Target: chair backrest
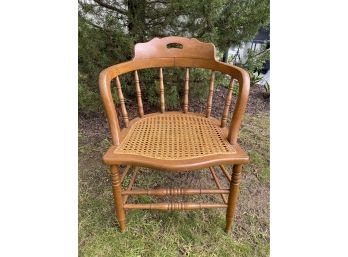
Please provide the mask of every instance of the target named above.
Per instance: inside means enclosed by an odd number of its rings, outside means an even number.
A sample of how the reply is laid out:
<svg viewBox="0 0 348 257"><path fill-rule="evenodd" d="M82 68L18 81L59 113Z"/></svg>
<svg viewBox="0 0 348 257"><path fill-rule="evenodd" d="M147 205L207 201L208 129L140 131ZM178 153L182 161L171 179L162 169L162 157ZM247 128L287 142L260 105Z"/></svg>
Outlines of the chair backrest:
<svg viewBox="0 0 348 257"><path fill-rule="evenodd" d="M181 37L176 37L172 36L172 37L159 38L155 38L148 42L144 43L139 43L135 45L134 58L133 60L142 59L165 58L171 57L174 58L191 58L200 59L215 60L216 51L215 46L211 43L205 43L198 40L194 38L190 39Z"/></svg>
<svg viewBox="0 0 348 257"><path fill-rule="evenodd" d="M111 91L111 80L115 79L119 98L121 111L125 127L129 127L129 120L119 76L129 72L134 72L134 82L137 99L139 116L141 119L144 115L140 82L138 70L149 68L159 68L160 106L161 113L165 113L165 102L163 68L170 67L179 67L186 68L184 83L183 112L187 114L189 104L188 100L189 88L189 68L202 68L212 70L209 86L209 90L205 115L208 119L210 117L212 108L212 102L214 91L215 71L230 75L231 78L227 94L221 119L221 127L225 127L232 99L233 86L236 80L239 82L239 91L228 135L228 139L231 144L236 144L238 133L247 102L249 91L250 82L248 73L244 70L238 67L217 61L215 58L216 53L215 46L210 43L205 43L195 39L191 39L180 37L166 37L164 38L155 38L148 42L136 44L133 60L115 65L103 70L100 74L99 83L101 95L112 135L113 144L117 146L120 142L120 129Z"/></svg>

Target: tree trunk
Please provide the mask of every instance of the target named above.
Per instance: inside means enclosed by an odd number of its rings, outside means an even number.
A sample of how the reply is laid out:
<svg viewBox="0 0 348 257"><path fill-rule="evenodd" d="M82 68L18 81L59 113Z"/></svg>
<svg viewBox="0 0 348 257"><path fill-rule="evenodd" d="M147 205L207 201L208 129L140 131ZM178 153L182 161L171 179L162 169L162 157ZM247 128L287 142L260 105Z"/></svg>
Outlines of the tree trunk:
<svg viewBox="0 0 348 257"><path fill-rule="evenodd" d="M228 48L227 51L225 51L223 55L222 62L227 63L228 59Z"/></svg>
<svg viewBox="0 0 348 257"><path fill-rule="evenodd" d="M134 44L140 42L144 42L145 36L144 38L145 28L145 8L146 4L145 0L129 0L127 1L128 11L128 23L127 27L128 27L129 34L134 40Z"/></svg>

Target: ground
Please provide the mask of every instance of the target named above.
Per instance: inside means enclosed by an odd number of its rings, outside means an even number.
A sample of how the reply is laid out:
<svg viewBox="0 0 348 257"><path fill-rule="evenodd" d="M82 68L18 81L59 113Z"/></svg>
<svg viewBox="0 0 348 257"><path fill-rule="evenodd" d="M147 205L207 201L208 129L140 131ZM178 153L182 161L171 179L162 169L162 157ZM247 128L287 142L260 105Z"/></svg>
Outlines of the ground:
<svg viewBox="0 0 348 257"><path fill-rule="evenodd" d="M220 256L269 256L269 102L269 98L259 87L253 86L251 90L247 111L242 126L239 139L239 143L249 154L251 162L243 168L241 183L241 190L235 222L232 233L228 235L224 232L225 222L225 209L209 209L194 211L177 211L169 212L142 210L131 210L127 212L126 219L127 229L126 233L120 233L114 213L113 200L109 170L102 162L102 156L110 144L110 138L105 118L101 115L85 116L80 114L79 121L79 256L86 256ZM137 179L136 187L148 188L153 187L194 187L198 184L206 187L214 185L211 177L207 170L185 173L179 173L161 172L143 168ZM220 87L214 97L215 106L213 115L218 117L222 109L222 103L226 88ZM203 200L212 199L216 201L222 201L218 196L177 197L177 201L192 199ZM152 202L155 198L147 196L129 199L135 202ZM192 102L193 110L199 110L204 108L204 102ZM225 181L221 171L216 169L221 181ZM136 108L129 111L131 117L136 115Z"/></svg>

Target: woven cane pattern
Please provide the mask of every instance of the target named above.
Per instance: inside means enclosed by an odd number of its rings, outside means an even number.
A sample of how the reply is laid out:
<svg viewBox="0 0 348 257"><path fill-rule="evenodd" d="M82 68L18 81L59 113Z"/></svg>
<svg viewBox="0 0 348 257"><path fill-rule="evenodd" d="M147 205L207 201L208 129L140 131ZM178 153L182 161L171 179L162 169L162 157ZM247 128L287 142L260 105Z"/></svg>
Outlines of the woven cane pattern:
<svg viewBox="0 0 348 257"><path fill-rule="evenodd" d="M159 159L176 160L189 159L197 157L201 157L214 154L232 154L236 152L232 145L226 139L223 135L219 127L210 120L204 117L186 114L171 114L167 113L154 116L145 117L133 124L126 137L114 152L116 154L135 154Z"/></svg>

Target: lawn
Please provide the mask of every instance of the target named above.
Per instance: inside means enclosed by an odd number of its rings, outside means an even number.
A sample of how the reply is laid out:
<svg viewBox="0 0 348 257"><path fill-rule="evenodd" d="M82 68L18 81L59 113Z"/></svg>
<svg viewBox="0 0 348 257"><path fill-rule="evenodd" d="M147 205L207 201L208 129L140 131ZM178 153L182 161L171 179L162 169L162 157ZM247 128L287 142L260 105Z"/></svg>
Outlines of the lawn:
<svg viewBox="0 0 348 257"><path fill-rule="evenodd" d="M210 209L180 212L176 211L169 212L142 210L131 210L126 213L127 232L120 234L114 213L113 198L109 170L102 162L101 157L110 144L106 124L98 124L99 120L90 121L86 120L80 121L79 132L79 256L147 256L151 257L160 256L269 256L269 112L265 111L254 114L246 114L241 130L240 143L249 154L251 159L250 164L246 165L242 172L241 189L236 218L232 233L228 235L224 232L225 222L225 209ZM136 187L148 188L152 187L207 186L215 185L208 170L185 173L177 173L163 172L142 168L137 180ZM219 196L194 196L177 197L176 201L191 200L209 200L222 201ZM148 196L128 199L135 202L152 202L156 198ZM215 168L221 180L225 181L221 171Z"/></svg>

